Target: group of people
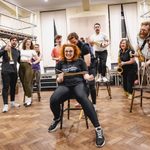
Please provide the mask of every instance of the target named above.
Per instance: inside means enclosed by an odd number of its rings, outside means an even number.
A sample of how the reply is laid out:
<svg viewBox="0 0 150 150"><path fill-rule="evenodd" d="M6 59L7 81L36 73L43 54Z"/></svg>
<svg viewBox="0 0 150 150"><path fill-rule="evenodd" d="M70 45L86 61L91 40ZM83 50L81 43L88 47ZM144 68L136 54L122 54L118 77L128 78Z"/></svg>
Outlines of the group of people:
<svg viewBox="0 0 150 150"><path fill-rule="evenodd" d="M2 88L2 92L3 102L4 104L2 112L7 112L9 108L8 105L8 93L10 93L10 100L11 108L14 107L20 107L20 104L16 103L15 100L15 93L16 85L18 78L18 72L19 72L19 77L23 87L25 97L24 102L24 106L26 107L31 106L32 102L32 97L31 99L32 93L32 86L33 80L35 76L34 74L38 74L39 77L40 67L39 63L41 59L40 51L38 43L34 45L31 39L27 38L23 41L22 45L22 49L20 50L17 49L18 39L16 36L11 36L9 42L5 45L7 46L2 47L0 51L0 57L2 57L2 68L1 72L2 76L2 83L3 87ZM17 63L19 63L19 71L17 67ZM39 79L37 83L38 85L39 83Z"/></svg>
<svg viewBox="0 0 150 150"><path fill-rule="evenodd" d="M95 129L96 137L96 147L102 147L105 143L105 138L103 134L103 130L98 120L96 109L96 98L95 77L98 73L99 76L96 82L107 82L106 73L106 65L108 52L107 51L107 47L110 43L109 39L105 34L101 32L101 25L98 23L94 23L94 29L95 33L89 37L87 42L79 38L78 34L74 32L70 33L67 38L68 42L67 44L62 44L62 36L58 34L55 38L55 46L52 51L51 56L56 62L56 72L57 76L56 81L58 85L57 89L55 90L50 98L50 108L53 113L54 117L48 129L49 132L52 132L56 130L61 119L61 109L60 105L65 101L72 95L82 107L85 113L89 118L93 125ZM8 112L8 93L10 89L10 95L11 107L19 107L20 105L15 102L15 90L19 72L19 77L23 87L25 97L24 98L24 106L26 107L31 106L32 102L32 90L33 80L36 75L36 83L39 90L40 90L40 67L41 53L39 49L39 44L33 44L32 40L27 38L23 41L21 51L16 48L18 41L17 37L12 36L7 44L0 51L0 57L3 56L2 63L2 82L3 86L2 91L3 102L4 102L3 112ZM139 54L134 51L128 39L125 38L120 40L119 47L119 65L122 69L123 84L123 88L125 93L130 100L132 98L133 86L137 76L138 65L135 59L136 56L139 57ZM150 60L148 56L148 52L150 49L150 22L143 22L141 26L137 41L138 48L142 54L145 58L144 66L150 65ZM19 71L17 68L17 61L19 64ZM89 93L91 97L91 102L89 99Z"/></svg>
<svg viewBox="0 0 150 150"><path fill-rule="evenodd" d="M105 139L103 133L102 127L101 127L96 114L94 107L96 103L95 77L98 73L99 77L97 82L107 82L106 73L106 64L108 52L107 51L107 47L110 43L110 42L106 35L100 32L101 28L100 23L95 23L94 26L95 33L89 38L86 44L84 39L79 37L75 32L70 33L67 38L70 44L65 44L63 45L59 43L59 47L56 52L59 52L59 58L57 59L56 70L58 75L56 80L58 83L58 88L55 90L50 99L50 107L53 113L54 117L48 131L51 132L56 130L61 119L60 108L61 103L62 103L69 98L71 92L76 99L81 105L84 111L91 121L95 128L96 136L96 147L102 147L105 143ZM136 61L135 56L140 57L134 50L128 38L122 38L119 44L119 58L118 65L122 68L123 88L126 96L130 99L132 98L132 95L134 83L137 78L138 65ZM146 59L144 65L150 65L150 60L146 58L147 53L150 48L150 22L143 22L141 25L140 32L137 38L143 41L143 43L137 42L139 48ZM92 62L92 54L93 55L97 63ZM86 89L87 82L89 87L89 94ZM92 103L88 98L90 92L92 101ZM142 49L146 49L144 53ZM145 46L148 45L148 47ZM91 65L94 64L94 66Z"/></svg>
<svg viewBox="0 0 150 150"><path fill-rule="evenodd" d="M139 81L138 80L138 68L140 68L143 66L148 66L150 63L150 22L148 21L141 23L140 31L137 37L137 52L134 51L129 40L127 39L123 39L120 41L119 48L120 46L118 63L121 68L122 66L123 87L125 95L129 98L127 99L132 99L133 85L134 87L135 81L141 82ZM136 56L138 59L138 61L135 60Z"/></svg>

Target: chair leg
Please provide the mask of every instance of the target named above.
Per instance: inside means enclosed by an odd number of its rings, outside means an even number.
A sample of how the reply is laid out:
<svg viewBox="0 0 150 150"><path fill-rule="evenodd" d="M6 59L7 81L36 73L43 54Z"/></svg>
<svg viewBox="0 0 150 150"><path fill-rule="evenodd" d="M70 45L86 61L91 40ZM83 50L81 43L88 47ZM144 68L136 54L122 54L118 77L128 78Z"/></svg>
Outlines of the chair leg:
<svg viewBox="0 0 150 150"><path fill-rule="evenodd" d="M24 92L23 103L25 103L25 94Z"/></svg>
<svg viewBox="0 0 150 150"><path fill-rule="evenodd" d="M68 114L67 115L69 121L70 117L70 98L68 101L68 106L67 110Z"/></svg>
<svg viewBox="0 0 150 150"><path fill-rule="evenodd" d="M96 94L98 97L99 87L99 83L97 81L96 86Z"/></svg>
<svg viewBox="0 0 150 150"><path fill-rule="evenodd" d="M110 85L107 81L106 84L106 85L109 97L111 98L109 99L113 98L111 96L111 90Z"/></svg>
<svg viewBox="0 0 150 150"><path fill-rule="evenodd" d="M62 129L63 121L64 109L64 101L61 105L61 113L60 118L61 116L60 121L60 129Z"/></svg>
<svg viewBox="0 0 150 150"><path fill-rule="evenodd" d="M40 91L37 92L38 100L40 103L41 99Z"/></svg>
<svg viewBox="0 0 150 150"><path fill-rule="evenodd" d="M133 102L134 100L135 90L133 90L131 103L130 108L130 112L132 112Z"/></svg>
<svg viewBox="0 0 150 150"><path fill-rule="evenodd" d="M87 130L89 127L88 122L88 118L86 114L85 115L85 111L84 113L86 124Z"/></svg>
<svg viewBox="0 0 150 150"><path fill-rule="evenodd" d="M140 105L142 108L142 103L143 93L143 89L141 89L140 93L141 91L141 97L140 95L141 99L140 98L141 103L140 101Z"/></svg>

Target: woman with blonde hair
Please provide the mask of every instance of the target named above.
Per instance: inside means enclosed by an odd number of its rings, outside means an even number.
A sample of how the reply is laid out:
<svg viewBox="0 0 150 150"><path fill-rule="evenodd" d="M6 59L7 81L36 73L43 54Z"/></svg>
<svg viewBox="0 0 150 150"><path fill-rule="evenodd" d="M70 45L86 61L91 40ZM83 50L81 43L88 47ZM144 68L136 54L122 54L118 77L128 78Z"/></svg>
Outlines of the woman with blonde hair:
<svg viewBox="0 0 150 150"><path fill-rule="evenodd" d="M119 66L121 66L123 70L122 74L123 80L123 88L126 96L128 96L128 99L131 99L132 97L133 88L132 88L137 75L137 64L136 62L133 54L135 53L129 41L129 40L124 38L124 39L121 40L119 46L120 47L119 54Z"/></svg>

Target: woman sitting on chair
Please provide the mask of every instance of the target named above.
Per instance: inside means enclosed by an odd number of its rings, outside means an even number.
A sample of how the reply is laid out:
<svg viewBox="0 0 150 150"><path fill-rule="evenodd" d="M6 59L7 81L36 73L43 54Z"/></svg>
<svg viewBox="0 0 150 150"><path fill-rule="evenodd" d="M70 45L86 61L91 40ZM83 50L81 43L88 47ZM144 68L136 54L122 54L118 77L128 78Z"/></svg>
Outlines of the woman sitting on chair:
<svg viewBox="0 0 150 150"><path fill-rule="evenodd" d="M119 55L119 66L121 66L123 70L122 74L123 78L123 88L126 96L128 96L128 99L132 99L132 95L134 82L136 78L137 72L137 64L133 55L134 55L134 51L131 47L130 43L127 39L123 39L120 41L119 48L120 46Z"/></svg>
<svg viewBox="0 0 150 150"><path fill-rule="evenodd" d="M94 108L92 102L88 99L88 95L85 89L85 80L91 81L94 78L93 75L89 75L87 72L87 68L85 62L80 58L80 52L79 48L75 45L70 44L66 44L62 46L61 53L61 62L60 60L56 66L56 71L58 74L57 80L58 84L58 88L55 90L50 99L50 107L53 113L54 117L54 118L48 130L50 132L55 131L57 128L61 118L60 113L60 105L66 100L70 98L70 93L72 93L77 101L80 103L86 115L88 116L95 128L96 134L96 145L97 147L101 147L105 144L105 140L103 134L103 132L98 120L97 115Z"/></svg>

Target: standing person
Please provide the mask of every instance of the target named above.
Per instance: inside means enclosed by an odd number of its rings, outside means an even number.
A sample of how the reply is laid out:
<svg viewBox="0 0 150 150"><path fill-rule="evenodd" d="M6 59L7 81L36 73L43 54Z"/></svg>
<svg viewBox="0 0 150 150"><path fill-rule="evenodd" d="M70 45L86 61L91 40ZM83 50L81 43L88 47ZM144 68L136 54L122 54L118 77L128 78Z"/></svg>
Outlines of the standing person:
<svg viewBox="0 0 150 150"><path fill-rule="evenodd" d="M31 64L32 64L32 58L33 59L37 60L33 62L33 64L37 64L35 63L39 62L39 59L36 52L35 51L34 49L33 51L34 46L31 39L27 38L23 41L22 50L20 50L20 59L19 76L22 83L25 96L25 100L24 105L26 107L30 106L32 102L31 95L32 97L32 90L33 76L33 72Z"/></svg>
<svg viewBox="0 0 150 150"><path fill-rule="evenodd" d="M38 61L36 61L33 57L32 62L33 75L33 78L35 78L35 82L33 83L37 88L38 94L40 94L41 88L40 81L41 73L40 62L42 58L42 53L41 53L39 44L35 44L34 46L34 50L36 51L38 57L39 57ZM33 62L37 62L35 63L33 63Z"/></svg>
<svg viewBox="0 0 150 150"><path fill-rule="evenodd" d="M95 33L90 37L90 41L93 46L93 49L95 53L95 55L98 61L98 69L99 77L97 81L100 81L98 82L102 81L106 82L109 80L106 77L106 65L108 52L107 51L107 46L109 45L109 41L107 37L104 33L100 32L101 28L101 25L99 23L95 23L94 26Z"/></svg>
<svg viewBox="0 0 150 150"><path fill-rule="evenodd" d="M79 40L79 35L78 37L77 33L73 32L68 35L68 39L71 44L74 44L78 46L81 51L81 58L84 59L85 62L88 68L89 73L91 76L91 74L95 76L95 72L94 74L93 70L94 72L93 68L92 59L91 59L93 55L92 55L90 47L87 43L84 43ZM96 92L95 81L95 77L93 80L88 82L89 83L89 87L92 101L94 105L94 106L96 110Z"/></svg>
<svg viewBox="0 0 150 150"><path fill-rule="evenodd" d="M2 47L2 49L0 51L0 57L2 57L2 72L1 70L2 78L2 83L3 87L2 88L2 92L3 102L4 104L2 112L7 112L8 110L8 92L10 86L10 95L11 107L18 107L21 105L16 103L15 102L15 90L18 76L17 75L17 62L19 62L20 57L20 53L18 49L16 49L16 48L18 41L17 37L15 36L11 36L10 38L10 42L8 42L6 46Z"/></svg>
<svg viewBox="0 0 150 150"><path fill-rule="evenodd" d="M123 78L123 88L126 96L127 94L128 98L128 99L132 99L132 94L133 90L134 82L136 78L137 72L137 64L133 55L131 54L134 54L134 50L132 49L130 44L128 40L127 39L123 39L120 41L119 48L120 46L119 55L119 66L121 66L123 70L122 74Z"/></svg>
<svg viewBox="0 0 150 150"><path fill-rule="evenodd" d="M57 89L55 90L50 99L50 107L53 113L54 117L54 118L48 130L50 132L52 132L56 130L60 121L60 107L61 103L69 98L70 93L72 93L81 105L84 111L91 121L94 127L95 127L96 137L96 146L98 147L102 147L105 143L105 139L103 135L103 131L100 125L94 108L91 102L88 98L87 91L86 93L85 87L84 80L88 80L89 81L93 80L93 75L88 75L90 74L86 73L87 69L86 65L83 59L79 58L80 54L80 52L79 48L75 45L70 44L66 44L62 46L61 53L61 61L59 61L56 65L56 71L59 70L57 79L58 85ZM78 75L65 76L65 73L71 74L74 73L78 73ZM85 74L79 74L79 72L82 72L85 71ZM59 72L61 71L62 73Z"/></svg>
<svg viewBox="0 0 150 150"><path fill-rule="evenodd" d="M60 57L60 50L62 43L62 36L60 35L56 35L54 41L55 41L55 45L57 45L53 48L51 53L52 59L56 61L56 63L59 61Z"/></svg>

